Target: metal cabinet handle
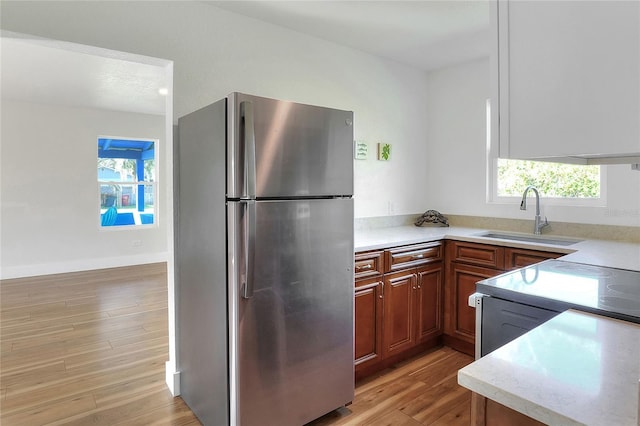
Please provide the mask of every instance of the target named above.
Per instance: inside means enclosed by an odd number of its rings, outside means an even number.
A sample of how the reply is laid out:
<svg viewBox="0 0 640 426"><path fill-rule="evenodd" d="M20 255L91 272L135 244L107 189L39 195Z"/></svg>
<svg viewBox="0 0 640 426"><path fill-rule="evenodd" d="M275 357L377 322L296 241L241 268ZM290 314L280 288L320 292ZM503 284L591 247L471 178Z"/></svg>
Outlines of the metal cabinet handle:
<svg viewBox="0 0 640 426"><path fill-rule="evenodd" d="M241 202L245 207L243 232L244 264L244 281L241 288L241 294L243 298L248 299L253 296L254 284L254 271L255 249L256 216L255 211L256 208L254 200L245 200Z"/></svg>
<svg viewBox="0 0 640 426"><path fill-rule="evenodd" d="M416 254L418 255L414 255L413 254L412 259L422 259L424 258L424 254Z"/></svg>
<svg viewBox="0 0 640 426"><path fill-rule="evenodd" d="M370 264L365 264L367 265L357 266L356 269L360 271L362 270L366 270L371 269L374 267Z"/></svg>
<svg viewBox="0 0 640 426"><path fill-rule="evenodd" d="M379 296L380 299L383 299L384 293L384 283L379 283L377 284L381 285L381 294Z"/></svg>
<svg viewBox="0 0 640 426"><path fill-rule="evenodd" d="M256 191L255 187L256 181L255 139L255 130L253 108L253 104L248 101L240 102L240 114L242 123L241 127L243 134L242 140L244 152L243 159L244 174L243 191L242 198L246 198L250 199L255 198Z"/></svg>

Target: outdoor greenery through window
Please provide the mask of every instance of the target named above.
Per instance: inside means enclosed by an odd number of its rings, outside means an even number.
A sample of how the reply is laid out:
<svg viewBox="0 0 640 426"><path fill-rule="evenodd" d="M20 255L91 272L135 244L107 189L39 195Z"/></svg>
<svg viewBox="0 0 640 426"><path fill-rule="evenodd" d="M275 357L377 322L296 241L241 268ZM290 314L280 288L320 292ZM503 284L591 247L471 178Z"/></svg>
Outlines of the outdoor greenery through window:
<svg viewBox="0 0 640 426"><path fill-rule="evenodd" d="M98 182L100 198L100 223L102 227L146 225L155 223L156 176L155 157L155 141L141 140L98 138Z"/></svg>
<svg viewBox="0 0 640 426"><path fill-rule="evenodd" d="M529 185L534 185L540 192L542 196L552 198L582 198L587 199L600 197L600 166L594 165L579 165L532 161L504 159L498 159L497 168L497 195L500 197L521 196L524 189Z"/></svg>

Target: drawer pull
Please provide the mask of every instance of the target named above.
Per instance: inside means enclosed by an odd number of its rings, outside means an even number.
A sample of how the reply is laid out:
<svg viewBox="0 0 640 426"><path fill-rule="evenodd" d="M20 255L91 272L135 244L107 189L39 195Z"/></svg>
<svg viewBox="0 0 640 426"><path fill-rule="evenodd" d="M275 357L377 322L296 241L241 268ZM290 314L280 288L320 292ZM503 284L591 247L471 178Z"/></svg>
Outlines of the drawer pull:
<svg viewBox="0 0 640 426"><path fill-rule="evenodd" d="M371 269L374 267L370 264L365 264L367 265L358 266L355 268L359 271Z"/></svg>
<svg viewBox="0 0 640 426"><path fill-rule="evenodd" d="M422 254L416 254L418 255L414 255L413 254L412 259L423 259L424 257L424 255Z"/></svg>

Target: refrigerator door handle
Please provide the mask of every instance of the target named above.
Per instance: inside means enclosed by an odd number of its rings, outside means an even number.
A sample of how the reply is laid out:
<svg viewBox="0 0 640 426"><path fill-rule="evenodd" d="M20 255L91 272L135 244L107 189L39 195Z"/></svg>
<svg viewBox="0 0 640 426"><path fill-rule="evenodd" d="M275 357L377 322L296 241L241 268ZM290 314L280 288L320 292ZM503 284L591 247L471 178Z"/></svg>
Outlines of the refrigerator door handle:
<svg viewBox="0 0 640 426"><path fill-rule="evenodd" d="M242 136L242 141L244 153L243 158L244 175L243 194L242 198L255 199L256 190L255 186L256 178L255 138L255 132L253 108L253 104L249 101L244 101L240 103L240 113L242 122L241 126Z"/></svg>
<svg viewBox="0 0 640 426"><path fill-rule="evenodd" d="M243 269L244 281L241 287L241 296L245 299L249 299L253 296L254 286L255 245L256 235L256 205L254 200L242 200L241 203L245 208L244 216L243 233L244 261Z"/></svg>

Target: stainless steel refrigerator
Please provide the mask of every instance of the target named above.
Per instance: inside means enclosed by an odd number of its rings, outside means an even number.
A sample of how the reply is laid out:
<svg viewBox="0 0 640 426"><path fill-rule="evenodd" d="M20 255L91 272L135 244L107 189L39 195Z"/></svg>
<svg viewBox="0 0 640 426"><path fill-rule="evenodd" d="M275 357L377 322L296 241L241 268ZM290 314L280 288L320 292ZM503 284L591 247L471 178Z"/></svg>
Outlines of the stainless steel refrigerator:
<svg viewBox="0 0 640 426"><path fill-rule="evenodd" d="M205 425L276 426L299 426L352 401L354 395L353 346L353 112L332 109L233 93L224 99L180 119L177 170L178 204L176 246L177 328L178 366L181 396Z"/></svg>

